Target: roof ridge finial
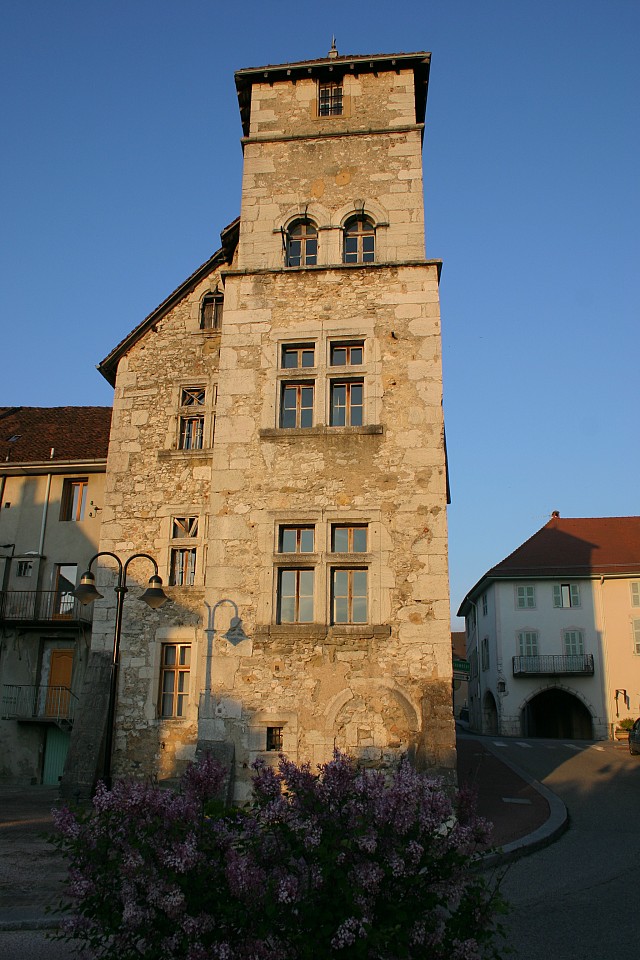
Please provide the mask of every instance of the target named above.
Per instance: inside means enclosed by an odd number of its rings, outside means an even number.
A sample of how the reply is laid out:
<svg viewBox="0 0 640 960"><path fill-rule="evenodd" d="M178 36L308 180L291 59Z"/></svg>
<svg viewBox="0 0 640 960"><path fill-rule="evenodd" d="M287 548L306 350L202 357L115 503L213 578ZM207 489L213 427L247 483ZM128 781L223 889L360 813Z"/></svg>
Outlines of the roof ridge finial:
<svg viewBox="0 0 640 960"><path fill-rule="evenodd" d="M336 39L334 34L332 37L331 47L328 56L330 59L334 59L338 57L338 51L336 45Z"/></svg>

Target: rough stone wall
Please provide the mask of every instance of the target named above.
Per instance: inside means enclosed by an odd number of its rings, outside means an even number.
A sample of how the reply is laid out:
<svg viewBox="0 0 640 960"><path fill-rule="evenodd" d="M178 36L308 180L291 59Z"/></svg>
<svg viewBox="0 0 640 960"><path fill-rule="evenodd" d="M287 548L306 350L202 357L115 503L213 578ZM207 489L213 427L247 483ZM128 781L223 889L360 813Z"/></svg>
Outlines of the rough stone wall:
<svg viewBox="0 0 640 960"><path fill-rule="evenodd" d="M444 441L437 264L425 260L420 143L410 72L345 78L348 107L344 118L314 119L316 83L257 85L253 89L251 138L247 139L238 260L222 276L216 271L163 317L119 362L101 547L122 554L151 551L168 580L172 516L198 515L198 561L194 586L168 588L174 603L155 612L126 600L114 772L171 778L206 744L232 743L236 799L246 796L252 760L278 756L266 750L267 727L282 728L283 750L295 759L327 760L335 744L353 752L364 762L388 764L407 751L422 765L452 772L455 763L451 687ZM367 525L367 550L350 564L368 569L367 623L332 624L331 570L352 561L331 555L331 529L340 522ZM278 623L278 570L294 562L279 553L279 529L286 524L314 526L314 553L299 564L314 571L314 621L302 624ZM332 343L362 343L365 361L357 368L338 371L364 382L364 424L360 427L331 427ZM192 643L189 705L184 720L158 720L159 653L163 642ZM359 199L376 224L376 264L341 265L341 226ZM305 211L320 226L318 266L299 270L284 269L281 228ZM177 451L180 388L201 385L207 390L207 442L203 451ZM282 385L299 376L315 387L313 426L301 430L280 428ZM218 337L198 331L198 308L205 291L224 281L223 333ZM207 637L204 606L226 598L236 603L248 638L235 645L224 638L233 610L229 603L217 610L216 633ZM282 348L288 344L313 345L315 367L301 371L282 370ZM111 644L113 601L108 590L93 627L97 646ZM130 571L142 587L152 571L138 560Z"/></svg>
<svg viewBox="0 0 640 960"><path fill-rule="evenodd" d="M424 228L422 187L421 128L416 123L412 72L398 73L345 78L345 91L354 90L346 116L313 119L312 115L317 95L317 84L314 80L254 85L252 94L251 137L245 142L239 266L246 269L277 268L283 264L281 227L305 210L319 228L318 263L333 264L341 262L341 226L348 215L354 213L359 200L378 226L376 239L378 260L412 260L424 257Z"/></svg>

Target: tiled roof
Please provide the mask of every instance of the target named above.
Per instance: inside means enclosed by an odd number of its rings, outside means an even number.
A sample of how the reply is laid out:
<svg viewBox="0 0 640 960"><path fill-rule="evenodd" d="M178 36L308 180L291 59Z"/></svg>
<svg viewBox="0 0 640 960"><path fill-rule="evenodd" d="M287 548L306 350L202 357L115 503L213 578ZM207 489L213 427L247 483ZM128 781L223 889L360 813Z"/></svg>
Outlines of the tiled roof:
<svg viewBox="0 0 640 960"><path fill-rule="evenodd" d="M490 570L488 576L535 576L554 575L556 571L570 573L601 574L640 568L640 517L578 518L563 518L554 515L545 526L500 563Z"/></svg>
<svg viewBox="0 0 640 960"><path fill-rule="evenodd" d="M106 459L108 447L111 416L111 408L107 407L22 407L0 408L0 473L3 466L20 463L27 463L94 460Z"/></svg>
<svg viewBox="0 0 640 960"><path fill-rule="evenodd" d="M504 579L575 577L587 576L640 575L640 517L562 518L554 514L547 524L502 561L488 571L469 592L459 608L459 615L464 615L470 600L479 594L491 580Z"/></svg>

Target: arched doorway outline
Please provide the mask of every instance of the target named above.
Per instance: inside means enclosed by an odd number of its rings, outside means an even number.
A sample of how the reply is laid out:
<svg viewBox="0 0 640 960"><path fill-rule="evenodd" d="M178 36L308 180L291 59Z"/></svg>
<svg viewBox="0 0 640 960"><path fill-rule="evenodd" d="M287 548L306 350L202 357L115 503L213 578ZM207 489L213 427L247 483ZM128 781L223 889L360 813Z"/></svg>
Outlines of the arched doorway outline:
<svg viewBox="0 0 640 960"><path fill-rule="evenodd" d="M591 740L594 731L596 715L594 707L592 703L582 692L564 683L560 682L545 685L540 687L533 691L521 700L519 706L519 714L523 736L533 736L529 733L525 733L525 718L527 708L540 696L550 692L557 692L565 694L575 699L586 712L590 718L591 728ZM575 739L584 739L579 737Z"/></svg>

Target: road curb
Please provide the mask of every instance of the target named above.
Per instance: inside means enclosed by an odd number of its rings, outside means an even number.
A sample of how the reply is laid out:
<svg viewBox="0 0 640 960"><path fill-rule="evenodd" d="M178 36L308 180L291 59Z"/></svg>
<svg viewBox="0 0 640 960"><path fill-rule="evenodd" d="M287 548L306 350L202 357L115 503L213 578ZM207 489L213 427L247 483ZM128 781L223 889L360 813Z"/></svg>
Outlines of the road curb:
<svg viewBox="0 0 640 960"><path fill-rule="evenodd" d="M556 841L569 828L569 816L567 808L563 801L543 784L538 781L504 755L490 742L483 740L483 744L495 757L540 794L548 803L550 812L547 821L541 826L527 835L509 843L498 849L489 851L479 858L479 865L483 868L506 864L547 846Z"/></svg>

